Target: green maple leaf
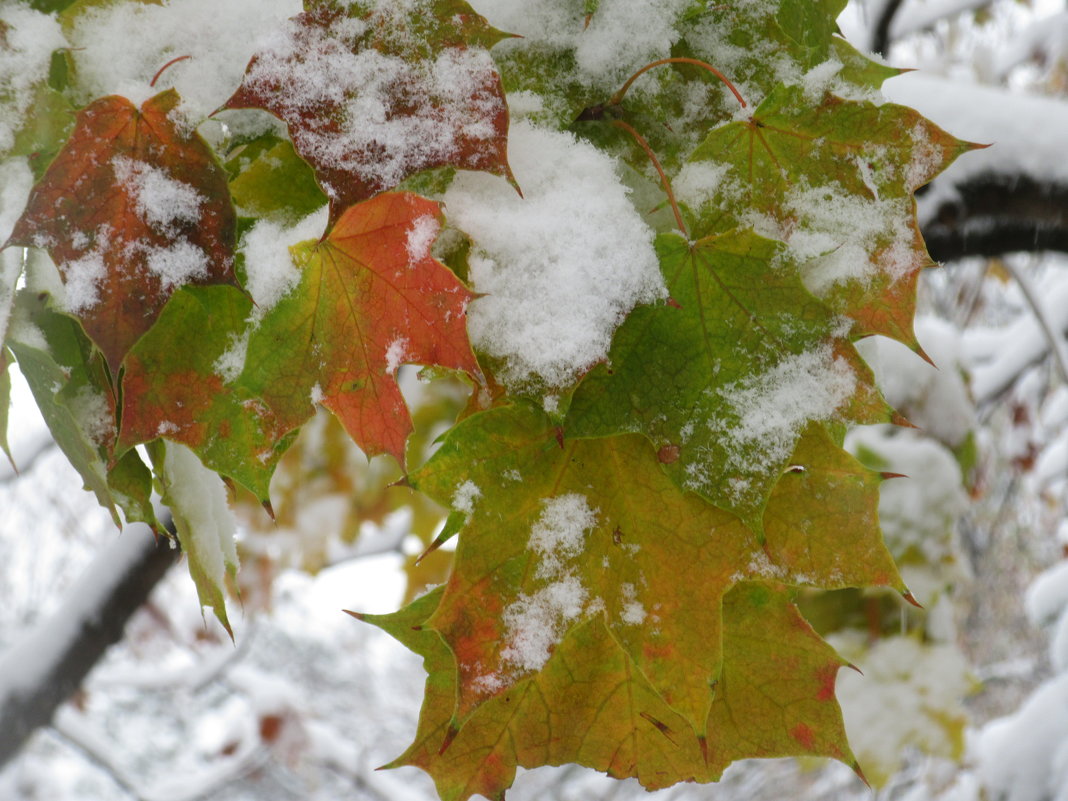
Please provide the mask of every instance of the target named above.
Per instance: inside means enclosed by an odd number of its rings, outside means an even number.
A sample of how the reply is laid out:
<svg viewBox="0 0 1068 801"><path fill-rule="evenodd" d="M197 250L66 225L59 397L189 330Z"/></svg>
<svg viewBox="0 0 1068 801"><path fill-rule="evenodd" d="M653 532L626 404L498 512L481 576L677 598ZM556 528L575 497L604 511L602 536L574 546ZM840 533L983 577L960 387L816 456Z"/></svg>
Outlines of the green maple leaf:
<svg viewBox="0 0 1068 801"><path fill-rule="evenodd" d="M485 49L508 35L493 29L462 0L439 0L406 8L321 0L308 0L305 11L291 19L282 41L254 55L241 86L227 102L226 108L263 108L286 122L297 153L313 167L320 185L329 197L332 222L349 206L395 186L417 172L446 165L493 172L511 179L506 156L508 113L499 76Z"/></svg>
<svg viewBox="0 0 1068 801"><path fill-rule="evenodd" d="M742 230L689 242L676 234L660 234L656 247L672 302L666 305L636 308L615 335L607 364L596 367L577 389L564 426L571 436L602 436L625 431L644 432L660 451L662 462L679 485L698 492L720 507L733 512L759 531L764 505L809 421L845 418L858 422L886 422L892 415L874 388L871 374L843 333L834 313L806 289L784 246Z"/></svg>
<svg viewBox="0 0 1068 801"><path fill-rule="evenodd" d="M619 778L634 777L650 791L682 781L713 782L734 759L804 754L833 757L854 765L833 691L837 670L846 663L807 626L781 587L743 582L724 597L724 653L720 679L709 692L711 699L704 748L683 717L664 702L600 617L594 616L573 628L542 669L480 707L458 732L451 728L457 685L452 653L440 636L427 625L445 592L441 587L393 615L357 617L379 626L422 657L428 674L423 708L413 745L387 767L417 766L431 774L443 801L462 801L476 794L500 800L514 779L516 767L578 763Z"/></svg>
<svg viewBox="0 0 1068 801"><path fill-rule="evenodd" d="M912 329L917 275L932 264L917 225L912 193L944 169L954 158L975 146L953 138L910 108L844 100L828 94L814 101L799 87L777 87L750 117L714 129L693 153L683 174L683 183L694 180L695 231L702 234L746 225L789 242L798 258L805 259L805 283L833 308L856 322L853 337L880 333L920 350ZM693 177L707 170L705 181Z"/></svg>
<svg viewBox="0 0 1068 801"><path fill-rule="evenodd" d="M116 449L120 453L138 444L162 437L188 446L208 466L237 481L266 503L271 475L291 439L288 429L280 423L265 403L233 381L227 381L225 366L219 366L226 356L247 341L252 302L240 291L227 286L185 287L175 292L154 326L131 350L124 363L121 424Z"/></svg>
<svg viewBox="0 0 1068 801"><path fill-rule="evenodd" d="M243 372L236 381L249 395L263 400L280 431L290 431L307 420L318 402L335 413L358 445L369 455L389 452L403 466L406 440L413 424L395 379L400 363L438 365L479 375L479 369L470 348L465 327L465 309L473 294L443 265L429 254L430 240L416 235L436 232L442 218L439 204L405 193L385 193L350 208L321 242L306 242L290 249L302 271L299 285L269 310L251 333Z"/></svg>
<svg viewBox="0 0 1068 801"><path fill-rule="evenodd" d="M79 317L88 335L103 353L115 377L126 353L151 326L175 288L183 284L238 283L232 267L236 219L229 197L225 175L207 144L195 133L178 126L169 116L180 100L171 89L147 100L139 110L123 97L111 96L95 101L78 113L72 135L36 186L7 244L46 248L66 283L68 308Z"/></svg>
<svg viewBox="0 0 1068 801"><path fill-rule="evenodd" d="M737 518L676 487L663 471L646 439L635 435L563 441L544 413L517 405L475 415L458 426L427 465L411 476L412 485L469 516L460 536L454 571L440 605L426 625L440 634L455 655L459 679L454 725L458 730L483 705L539 671L551 653L584 619L603 618L610 633L664 701L687 721L692 737L703 738L712 698L708 688L721 674L723 632L720 607L724 594L738 582L763 578L822 586L876 582L904 588L873 522L877 491L866 471L847 456L820 453L831 445L816 429L797 454L813 468L787 477L781 498L771 498L767 539L763 543ZM826 531L817 524L801 532L789 520L798 493L820 496L837 488L851 492L840 516L828 515ZM852 540L842 544L839 529L848 515L859 522ZM833 548L843 553L827 560Z"/></svg>

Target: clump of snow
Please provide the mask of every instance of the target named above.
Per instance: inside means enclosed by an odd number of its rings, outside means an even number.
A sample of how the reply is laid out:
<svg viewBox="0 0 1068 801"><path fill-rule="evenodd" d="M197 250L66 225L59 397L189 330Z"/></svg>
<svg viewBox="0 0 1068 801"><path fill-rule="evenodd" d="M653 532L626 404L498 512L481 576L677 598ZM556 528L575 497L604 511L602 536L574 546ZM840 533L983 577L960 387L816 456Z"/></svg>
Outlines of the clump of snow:
<svg viewBox="0 0 1068 801"><path fill-rule="evenodd" d="M530 46L573 51L579 80L605 89L616 88L628 77L647 63L670 56L672 47L679 39L676 23L681 13L692 4L687 0L601 0L588 22L582 5L568 0L544 0L535 4L521 0L477 0L471 5L495 27L522 36L522 40L505 44L504 48Z"/></svg>
<svg viewBox="0 0 1068 801"><path fill-rule="evenodd" d="M1025 607L1029 618L1036 626L1048 625L1059 617L1068 606L1068 560L1064 560L1046 570L1035 579L1028 588L1025 599Z"/></svg>
<svg viewBox="0 0 1068 801"><path fill-rule="evenodd" d="M525 196L521 199L504 179L481 173L458 174L444 197L450 221L471 236L475 244L469 259L471 282L475 291L486 294L468 307L468 332L476 348L505 361L499 377L512 389L534 384L564 387L607 354L614 330L636 304L649 302L666 295L652 243L653 234L632 206L608 156L564 133L542 130L521 121L512 126L509 142L509 161Z"/></svg>
<svg viewBox="0 0 1068 801"><path fill-rule="evenodd" d="M579 556L585 549L587 533L597 524L597 510L591 508L586 498L576 492L544 499L541 514L532 526L528 546L539 558L535 578L548 583L531 594L522 594L504 610L503 617L506 629L501 657L504 665L522 673L539 670L550 657L552 650L564 635L569 624L582 613L589 595L580 580L564 562ZM593 603L603 607L603 602L596 598ZM636 607L630 610L632 615L639 613Z"/></svg>
<svg viewBox="0 0 1068 801"><path fill-rule="evenodd" d="M3 24L2 43L0 50L0 114L0 154L13 147L15 136L25 123L24 116L33 100L35 87L47 78L53 51L67 46L60 26L55 17L32 10L24 3L8 1L0 3L0 20Z"/></svg>
<svg viewBox="0 0 1068 801"><path fill-rule="evenodd" d="M621 619L628 625L639 625L644 622L646 616L646 612L642 603L638 600L634 585L628 582L621 585L622 603Z"/></svg>
<svg viewBox="0 0 1068 801"><path fill-rule="evenodd" d="M120 94L138 104L166 88L175 87L183 99L182 115L195 125L224 103L239 85L248 62L264 37L288 18L303 11L301 0L229 0L223 4L214 0L170 0L164 4L118 3L81 10L71 33L72 55L76 65L81 100L86 101L109 94ZM172 65L163 73L154 89L148 83L164 63L181 56L191 57Z"/></svg>
<svg viewBox="0 0 1068 801"><path fill-rule="evenodd" d="M403 337L397 337L391 341L387 348L385 355L386 361L386 373L391 376L396 374L397 370L405 359L409 358L408 353L409 342L407 338Z"/></svg>
<svg viewBox="0 0 1068 801"><path fill-rule="evenodd" d="M201 206L206 200L195 188L184 182L174 179L163 170L147 163L137 161L120 155L112 161L116 181L123 186L132 198L138 215L158 232L170 236L177 236L179 223L192 224L197 222Z"/></svg>
<svg viewBox="0 0 1068 801"><path fill-rule="evenodd" d="M453 509L467 515L473 514L475 502L482 496L482 491L473 481L466 480L456 488L451 503Z"/></svg>
<svg viewBox="0 0 1068 801"><path fill-rule="evenodd" d="M416 219L409 230L406 245L410 266L425 260L430 254L431 248L440 230L439 220L433 215L426 214Z"/></svg>
<svg viewBox="0 0 1068 801"><path fill-rule="evenodd" d="M292 20L279 28L260 51L245 80L246 90L271 96L277 113L289 122L305 121L309 110L317 108L335 109L327 126L303 125L291 131L299 151L311 162L355 174L366 183L377 188L393 187L413 172L459 157L463 146L471 141L488 143L498 135L493 123L502 109L494 62L486 50L479 48L445 48L434 58L414 59L384 53L369 47L354 50L355 38L363 33L361 21L343 18L328 28L303 26ZM327 193L336 197L339 188L324 183ZM388 35L388 26L383 32L376 28L375 36ZM468 162L479 155L466 153ZM281 82L282 92L273 91Z"/></svg>
<svg viewBox="0 0 1068 801"><path fill-rule="evenodd" d="M558 574L562 567L564 559L572 558L584 551L587 533L595 527L597 522L597 510L591 509L586 498L578 493L571 493L544 500L541 514L530 531L529 548L540 556L541 560L536 574L537 578L547 578Z"/></svg>
<svg viewBox="0 0 1068 801"><path fill-rule="evenodd" d="M737 422L724 432L731 464L748 473L776 464L789 456L803 427L810 421L830 419L856 389L856 375L842 357L835 357L829 345L823 345L795 355L790 355L769 369L728 385L717 391L732 410Z"/></svg>
<svg viewBox="0 0 1068 801"><path fill-rule="evenodd" d="M186 522L186 530L182 533L189 539L184 544L185 549L196 557L209 580L219 587L223 585L227 566L237 568L238 558L234 537L236 522L228 503L225 485L217 474L203 466L196 454L184 445L168 441L163 467L169 504L174 512Z"/></svg>
<svg viewBox="0 0 1068 801"><path fill-rule="evenodd" d="M327 224L328 206L308 216L292 227L284 227L269 220L261 220L243 236L242 247L245 254L246 288L254 303L253 320L258 320L299 283L301 273L293 262L289 247L303 241L320 238Z"/></svg>
<svg viewBox="0 0 1068 801"><path fill-rule="evenodd" d="M64 298L57 298L57 302L62 300L64 309L72 313L82 313L95 306L100 302L99 288L106 276L103 247L99 247L80 258L63 264L64 286Z"/></svg>
<svg viewBox="0 0 1068 801"><path fill-rule="evenodd" d="M977 736L974 748L978 773L989 796L1004 801L1041 801L1063 797L1058 792L1068 785L1068 762L1065 745L1068 740L1068 674L1062 674L1040 686L1012 715L994 720L984 726Z"/></svg>
<svg viewBox="0 0 1068 801"><path fill-rule="evenodd" d="M185 240L179 240L167 247L151 247L146 252L146 265L151 273L160 278L163 290L181 286L195 279L207 277L210 264L208 255L199 247Z"/></svg>
<svg viewBox="0 0 1068 801"><path fill-rule="evenodd" d="M241 334L232 334L229 346L219 357L213 365L214 372L223 378L224 382L231 383L237 379L244 369L250 337L250 332L246 331Z"/></svg>
<svg viewBox="0 0 1068 801"><path fill-rule="evenodd" d="M817 295L825 293L835 285L850 281L866 281L876 274L887 273L894 279L900 278L915 266L912 245L912 233L908 227L911 211L909 201L899 198L878 199L841 191L831 183L813 187L796 186L785 194L784 210L798 221L790 230L771 234L787 242L799 260L807 262L804 278L807 287Z"/></svg>
<svg viewBox="0 0 1068 801"><path fill-rule="evenodd" d="M508 631L506 647L501 652L502 660L522 672L538 671L548 660L553 648L562 637L569 623L581 614L588 595L581 583L576 577L568 575L538 590L532 595L522 595L505 609L503 619Z"/></svg>

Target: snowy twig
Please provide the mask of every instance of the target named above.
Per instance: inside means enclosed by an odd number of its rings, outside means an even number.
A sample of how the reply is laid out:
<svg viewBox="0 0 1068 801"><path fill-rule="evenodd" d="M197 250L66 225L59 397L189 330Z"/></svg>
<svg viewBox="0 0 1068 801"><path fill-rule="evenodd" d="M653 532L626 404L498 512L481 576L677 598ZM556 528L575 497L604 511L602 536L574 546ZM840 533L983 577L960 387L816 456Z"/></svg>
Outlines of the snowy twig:
<svg viewBox="0 0 1068 801"><path fill-rule="evenodd" d="M1068 351L1066 347L1063 333L1058 327L1054 325L1045 306L1035 290L1029 278L1010 260L1005 263L1006 267L1016 281L1048 341L1056 363L1063 379L1068 383Z"/></svg>
<svg viewBox="0 0 1068 801"><path fill-rule="evenodd" d="M68 708L62 708L57 711L52 724L52 730L69 746L78 752L85 758L103 771L128 794L139 801L150 801L141 791L137 785L126 773L125 769L111 758L115 750L101 742L97 733L92 731L79 714Z"/></svg>

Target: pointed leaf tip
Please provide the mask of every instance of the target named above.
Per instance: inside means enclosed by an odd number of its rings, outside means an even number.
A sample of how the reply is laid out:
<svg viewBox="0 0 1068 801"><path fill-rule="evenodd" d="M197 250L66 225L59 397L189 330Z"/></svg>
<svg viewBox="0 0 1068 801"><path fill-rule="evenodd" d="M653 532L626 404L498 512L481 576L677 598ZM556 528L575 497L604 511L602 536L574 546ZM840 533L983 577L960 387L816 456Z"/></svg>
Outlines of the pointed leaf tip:
<svg viewBox="0 0 1068 801"><path fill-rule="evenodd" d="M366 619L365 613L363 613L345 609L342 609L343 612L362 622L364 622Z"/></svg>
<svg viewBox="0 0 1068 801"><path fill-rule="evenodd" d="M862 769L857 761L853 761L855 762L850 766L854 772L869 789L873 789L870 783L867 779Z"/></svg>
<svg viewBox="0 0 1068 801"><path fill-rule="evenodd" d="M899 473L886 471L881 471L880 476L885 480L889 480L899 478L907 478L911 477L906 474Z"/></svg>
<svg viewBox="0 0 1068 801"><path fill-rule="evenodd" d="M269 498L261 501L261 505L272 521L276 521L276 517L272 502L271 502Z"/></svg>
<svg viewBox="0 0 1068 801"><path fill-rule="evenodd" d="M905 600L910 604L917 608L922 609L924 608L922 604L918 602L918 601L912 593L911 591L906 590L902 595Z"/></svg>

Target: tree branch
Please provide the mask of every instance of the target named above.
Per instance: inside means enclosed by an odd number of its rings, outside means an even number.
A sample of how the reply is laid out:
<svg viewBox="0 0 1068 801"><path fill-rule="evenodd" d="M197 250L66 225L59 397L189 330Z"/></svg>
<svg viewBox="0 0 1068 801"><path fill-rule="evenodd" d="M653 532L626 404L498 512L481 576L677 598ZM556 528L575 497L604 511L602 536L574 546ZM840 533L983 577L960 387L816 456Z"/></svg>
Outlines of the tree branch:
<svg viewBox="0 0 1068 801"><path fill-rule="evenodd" d="M126 622L143 603L154 586L176 560L179 552L164 542L157 543L147 526L130 526L96 557L85 573L68 591L64 604L52 615L36 624L0 658L0 767L12 758L35 730L51 720L55 711L81 684L86 675L110 646L121 639Z"/></svg>
<svg viewBox="0 0 1068 801"><path fill-rule="evenodd" d="M938 261L954 261L970 256L992 257L1014 252L1055 251L1068 252L1068 186L1054 181L1042 183L1022 174L985 173L972 176L954 187L957 198L945 200L926 214L922 229L931 257Z"/></svg>
<svg viewBox="0 0 1068 801"><path fill-rule="evenodd" d="M894 19L904 0L886 0L878 10L875 23L872 28L870 44L870 50L885 56L891 44L891 27Z"/></svg>

